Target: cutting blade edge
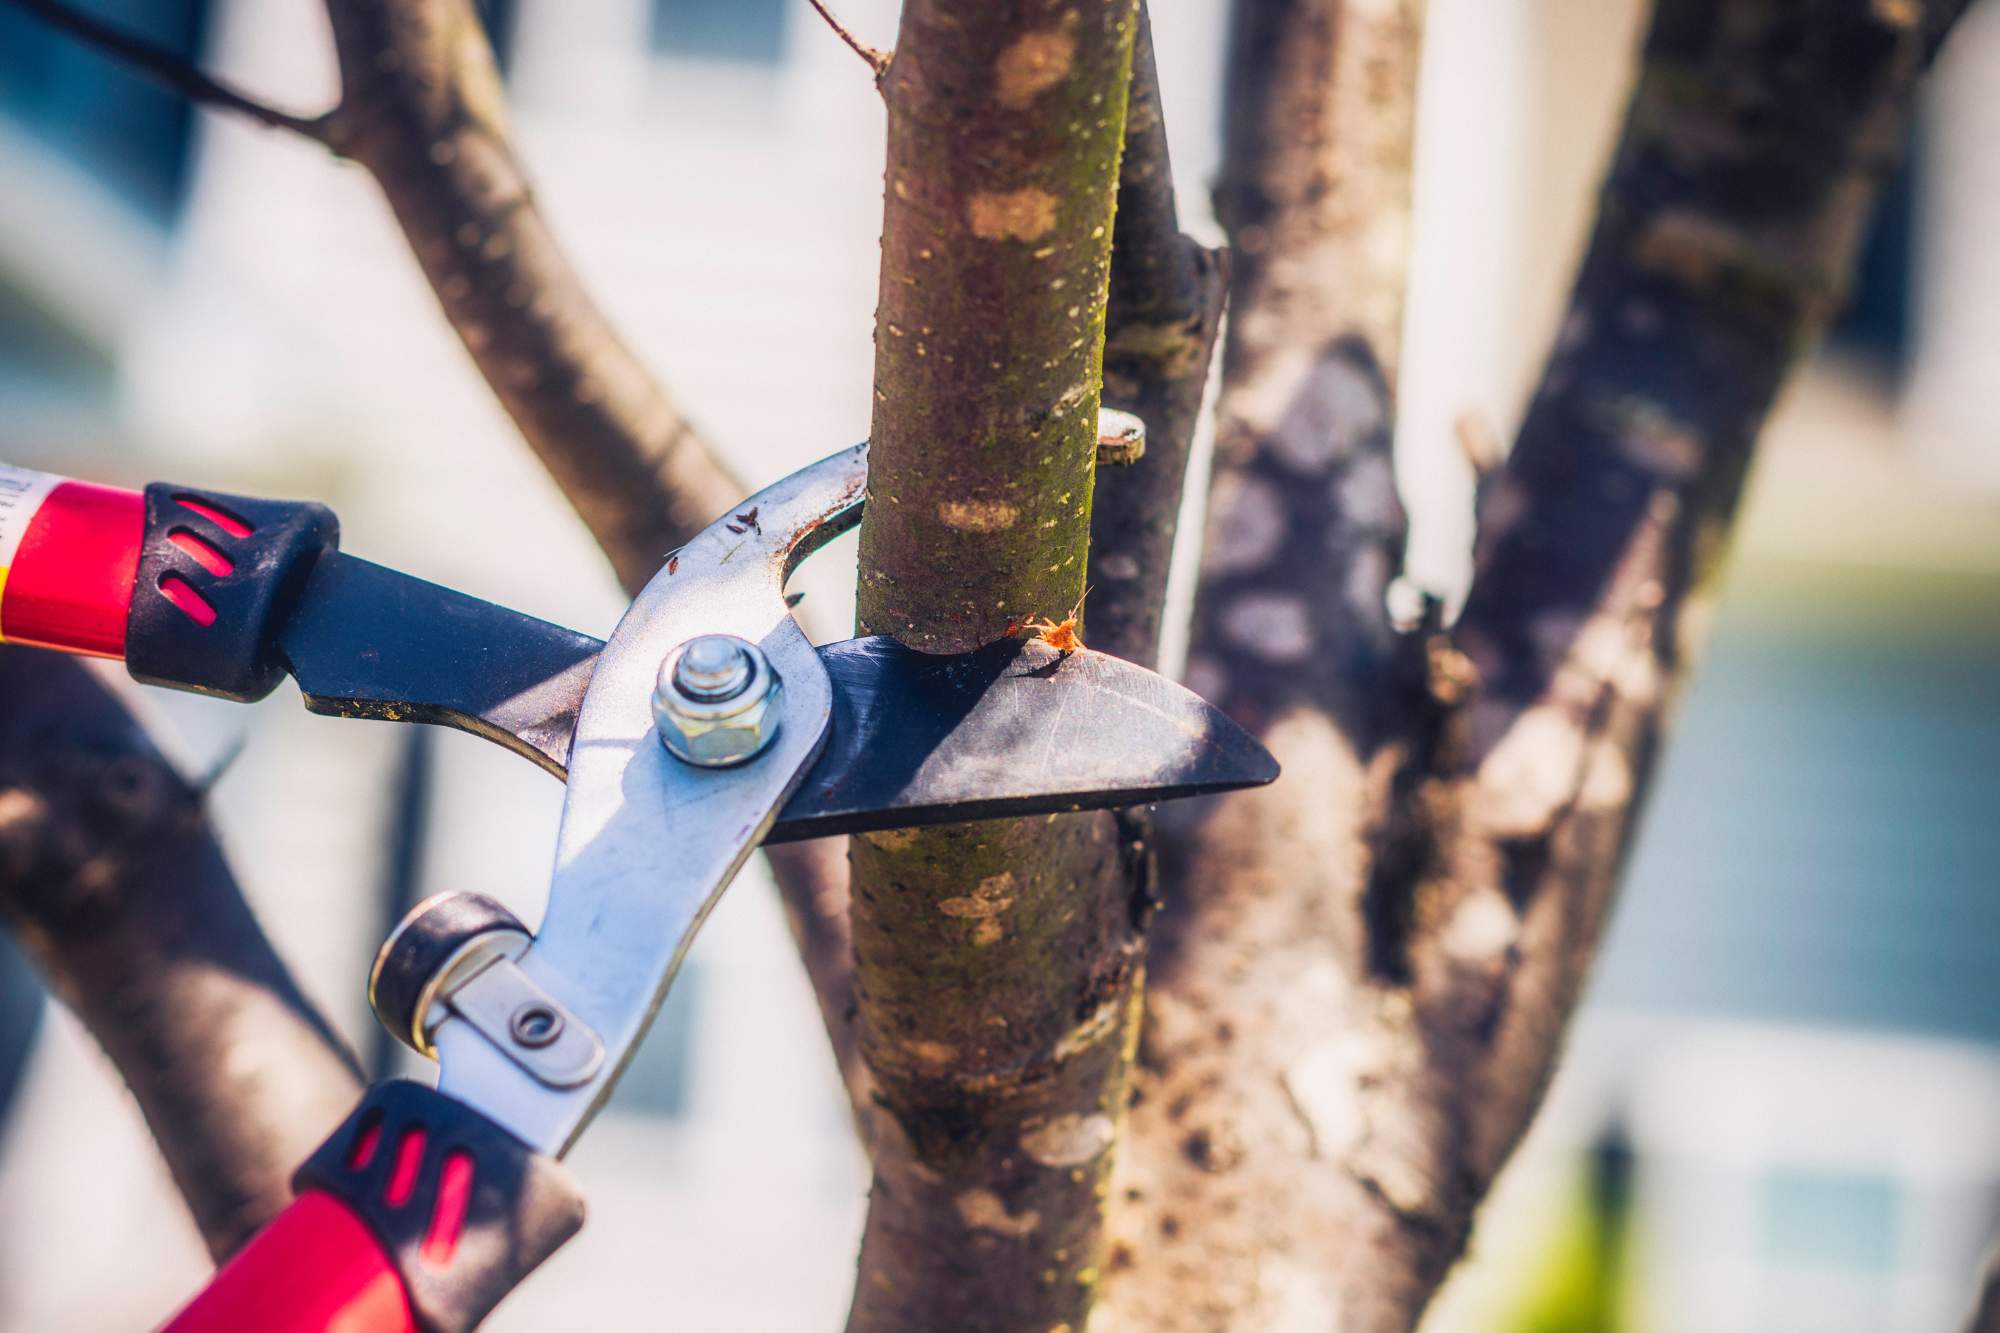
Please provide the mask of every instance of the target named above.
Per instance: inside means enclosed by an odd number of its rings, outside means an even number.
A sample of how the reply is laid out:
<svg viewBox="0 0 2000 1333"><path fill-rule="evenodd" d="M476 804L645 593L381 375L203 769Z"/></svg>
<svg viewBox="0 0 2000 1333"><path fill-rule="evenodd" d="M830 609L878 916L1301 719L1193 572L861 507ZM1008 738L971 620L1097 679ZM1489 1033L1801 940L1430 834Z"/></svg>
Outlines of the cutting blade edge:
<svg viewBox="0 0 2000 1333"><path fill-rule="evenodd" d="M1255 739L1195 693L1143 667L1087 649L1062 655L1040 641L1006 640L971 654L943 657L917 652L886 636L867 636L817 648L834 686L834 714L828 748L779 815L767 843L882 829L1148 803L1268 783L1279 775L1277 763ZM282 641L309 708L334 715L432 723L472 732L513 750L560 776L567 764L571 730L601 644L594 639L351 556L333 554L324 560Z"/></svg>

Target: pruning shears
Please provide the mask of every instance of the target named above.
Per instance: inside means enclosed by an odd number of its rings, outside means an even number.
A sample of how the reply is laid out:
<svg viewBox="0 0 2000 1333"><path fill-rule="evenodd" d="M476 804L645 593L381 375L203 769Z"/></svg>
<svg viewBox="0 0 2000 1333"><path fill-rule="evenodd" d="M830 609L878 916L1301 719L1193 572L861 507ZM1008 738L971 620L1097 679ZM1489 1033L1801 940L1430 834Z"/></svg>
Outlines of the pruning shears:
<svg viewBox="0 0 2000 1333"><path fill-rule="evenodd" d="M340 552L336 517L321 504L253 499L158 483L136 493L0 466L0 639L125 660L135 679L245 701L263 697L289 674L315 713L450 725L498 743L567 780L548 908L535 932L481 894L449 894L418 905L383 944L369 981L370 1002L392 1033L439 1063L437 1086L381 1082L297 1174L298 1197L166 1325L174 1333L238 1330L433 1333L470 1329L583 1223L582 1193L560 1160L602 1106L656 1012L701 922L754 848L764 842L946 822L1138 804L1270 782L1278 766L1258 743L1197 696L1148 670L1103 654L1011 639L965 656L929 657L879 636L814 647L791 616L783 582L805 557L859 520L866 492L866 445L811 465L750 498L669 557L605 643ZM1051 729L1057 716L1087 719L1091 745L1062 743Z"/></svg>

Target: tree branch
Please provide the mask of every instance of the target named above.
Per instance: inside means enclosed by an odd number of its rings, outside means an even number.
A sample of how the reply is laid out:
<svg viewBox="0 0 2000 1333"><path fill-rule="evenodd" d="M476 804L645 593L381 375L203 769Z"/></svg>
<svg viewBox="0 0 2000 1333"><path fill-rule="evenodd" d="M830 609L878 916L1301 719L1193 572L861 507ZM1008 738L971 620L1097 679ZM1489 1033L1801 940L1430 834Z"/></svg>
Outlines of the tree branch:
<svg viewBox="0 0 2000 1333"><path fill-rule="evenodd" d="M45 22L195 104L237 112L270 127L286 130L331 147L328 117L306 118L274 109L210 77L174 53L135 36L57 0L3 0L41 18Z"/></svg>
<svg viewBox="0 0 2000 1333"><path fill-rule="evenodd" d="M1718 25L1704 0L1660 0L1633 106L1561 340L1511 456L1485 489L1475 581L1459 625L1399 636L1381 614L1381 586L1396 567L1391 493L1356 476L1389 419L1350 349L1393 347L1379 315L1401 276L1302 293L1264 288L1258 256L1246 257L1226 375L1221 475L1196 640L1200 671L1279 754L1288 776L1269 793L1229 798L1172 842L1167 900L1179 907L1177 954L1157 964L1129 1159L1138 1192L1132 1279L1111 1293L1118 1312L1155 1329L1255 1326L1301 1308L1345 1329L1409 1329L1463 1247L1473 1212L1535 1111L1592 952L1672 696L1694 655L1693 612L1727 527L1754 439L1786 370L1838 299L1878 180L1900 153L1913 83L1950 4L1885 6L1866 0L1746 0ZM1331 126L1312 150L1346 166L1332 191L1226 193L1240 249L1254 227L1292 275L1313 228L1407 177L1407 148L1384 140L1413 103L1411 16L1255 1L1239 8L1239 39L1265 37L1294 52L1337 31L1330 102L1286 103L1285 79L1246 89L1239 57L1231 95L1272 112L1258 137L1231 140L1231 183L1286 153L1285 125ZM1334 543L1311 577L1327 594L1286 579L1304 532ZM1373 252L1353 231L1337 244L1351 268ZM1326 297L1348 295L1360 329L1343 329ZM1298 511L1306 491L1336 496L1317 519Z"/></svg>
<svg viewBox="0 0 2000 1333"><path fill-rule="evenodd" d="M351 1109L361 1084L356 1062L297 986L246 906L202 810L201 795L173 770L114 696L80 664L52 653L0 648L0 912L56 994L81 1018L125 1077L214 1257L223 1258L290 1202L293 1169Z"/></svg>
<svg viewBox="0 0 2000 1333"><path fill-rule="evenodd" d="M1421 927L1407 941L1414 1024L1430 1074L1396 1092L1434 1137L1403 1166L1455 1171L1476 1199L1490 1183L1537 1109L1560 1034L1582 983L1678 688L1698 655L1707 602L1759 431L1787 374L1842 303L1878 189L1902 158L1915 86L1960 1L1889 6L1862 0L1760 0L1732 5L1729 24L1710 25L1695 0L1660 0L1625 130L1560 338L1511 454L1482 504L1473 586L1445 653L1457 664L1457 697L1439 701L1433 799L1419 828L1424 860L1405 884ZM1455 1096L1480 1109L1441 1143L1442 1110ZM1434 1195L1425 1208L1455 1226L1453 1202ZM1467 946L1467 921L1489 925L1485 948Z"/></svg>
<svg viewBox="0 0 2000 1333"><path fill-rule="evenodd" d="M1140 4L1112 249L1104 360L1104 405L1134 413L1147 424L1146 453L1133 465L1100 471L1093 501L1090 564L1093 582L1090 609L1092 646L1150 667L1156 666L1167 581L1188 461L1228 287L1227 256L1180 232L1149 15Z"/></svg>
<svg viewBox="0 0 2000 1333"><path fill-rule="evenodd" d="M1227 287L1226 253L1203 246L1179 231L1146 8L1142 1L1134 50L1106 315L1105 405L1135 412L1149 424L1146 452L1139 464L1098 472L1091 523L1091 646L1148 665L1156 664L1162 605L1186 465ZM796 942L811 978L852 1103L863 1118L873 1099L873 1083L854 1048L852 948L848 926L849 870L845 839L776 846L765 851L782 886ZM1128 817L1124 834L1127 844L1146 841L1145 821ZM1127 846L1128 858L1148 855L1144 846Z"/></svg>
<svg viewBox="0 0 2000 1333"><path fill-rule="evenodd" d="M1131 60L1135 0L1069 10L1014 3L967 7L940 0L910 0L884 90L890 116L869 504L861 528L860 622L929 651L951 652L996 641L1036 614L1063 616L1084 591L1113 205ZM1143 946L1115 822L1106 815L870 835L851 840L859 1045L876 1087L869 1133L875 1176L850 1329L1082 1328L1101 1271L1103 1186L1122 1109Z"/></svg>
<svg viewBox="0 0 2000 1333"><path fill-rule="evenodd" d="M836 36L871 67L878 85L886 74L890 63L889 54L864 43L834 15L824 0L807 0Z"/></svg>
<svg viewBox="0 0 2000 1333"><path fill-rule="evenodd" d="M1226 75L1225 152L1216 205L1230 236L1234 277L1208 524L1191 641L1188 682L1261 736L1287 770L1279 784L1195 810L1162 811L1163 892L1131 1130L1115 1195L1126 1202L1107 1312L1115 1326L1166 1330L1264 1326L1289 1321L1371 1329L1372 1249L1334 1242L1319 1215L1348 1203L1353 1181L1325 1182L1316 1157L1339 1152L1340 1121L1315 1099L1343 1096L1341 973L1354 965L1356 885L1370 814L1385 803L1370 758L1386 737L1382 703L1403 653L1382 599L1401 562L1405 522L1392 477L1391 428L1407 259L1421 4L1349 5L1337 0L1237 0Z"/></svg>

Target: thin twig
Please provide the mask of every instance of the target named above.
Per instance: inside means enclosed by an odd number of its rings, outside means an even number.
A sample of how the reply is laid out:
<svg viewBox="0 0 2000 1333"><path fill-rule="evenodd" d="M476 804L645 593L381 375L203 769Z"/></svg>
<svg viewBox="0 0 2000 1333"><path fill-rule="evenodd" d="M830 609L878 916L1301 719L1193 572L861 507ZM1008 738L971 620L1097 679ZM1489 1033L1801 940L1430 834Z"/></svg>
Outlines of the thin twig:
<svg viewBox="0 0 2000 1333"><path fill-rule="evenodd" d="M326 146L332 146L327 117L305 118L274 109L216 80L172 52L76 10L58 0L7 0L87 45L117 59L158 84L196 104L239 112L269 127L288 130Z"/></svg>
<svg viewBox="0 0 2000 1333"><path fill-rule="evenodd" d="M889 53L864 43L835 16L823 0L807 0L814 9L832 30L845 44L870 65L878 84L886 75L892 57Z"/></svg>

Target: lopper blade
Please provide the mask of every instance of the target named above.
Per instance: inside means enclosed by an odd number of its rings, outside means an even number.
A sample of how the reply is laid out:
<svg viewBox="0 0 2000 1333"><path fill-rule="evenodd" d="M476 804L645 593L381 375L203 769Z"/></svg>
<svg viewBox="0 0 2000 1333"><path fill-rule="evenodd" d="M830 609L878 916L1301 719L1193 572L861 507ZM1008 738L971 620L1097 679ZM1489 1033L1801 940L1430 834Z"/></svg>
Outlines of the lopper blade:
<svg viewBox="0 0 2000 1333"><path fill-rule="evenodd" d="M1044 643L1009 640L971 654L943 658L913 651L884 636L825 645L816 651L833 681L834 713L827 747L764 840L774 842L887 828L1145 803L1268 783L1278 767L1262 746L1200 697L1157 674L1114 657L1085 650L1061 658ZM572 728L601 642L355 557L332 552L322 559L281 640L309 709L339 716L436 723L480 734L561 775L566 765Z"/></svg>
<svg viewBox="0 0 2000 1333"><path fill-rule="evenodd" d="M766 842L890 828L1147 803L1270 783L1279 767L1263 746L1201 697L1162 676L1122 659L1084 649L1062 657L1041 641L1006 640L974 653L950 657L923 654L881 635L829 645L817 650L834 684L834 713L828 746L781 813Z"/></svg>

